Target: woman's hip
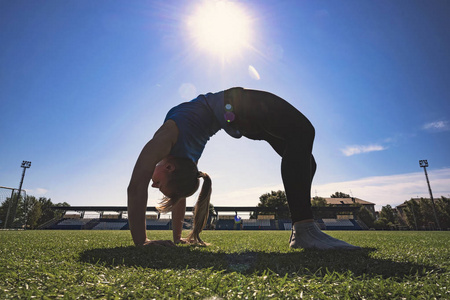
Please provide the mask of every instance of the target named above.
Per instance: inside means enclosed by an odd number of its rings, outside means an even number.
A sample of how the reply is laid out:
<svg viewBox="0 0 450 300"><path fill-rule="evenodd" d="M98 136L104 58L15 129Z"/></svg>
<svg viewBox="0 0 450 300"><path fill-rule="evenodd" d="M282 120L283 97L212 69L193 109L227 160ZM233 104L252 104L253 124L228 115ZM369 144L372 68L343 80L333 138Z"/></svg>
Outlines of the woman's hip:
<svg viewBox="0 0 450 300"><path fill-rule="evenodd" d="M238 129L243 135L252 139L265 140L268 134L279 138L286 139L290 137L296 137L308 135L314 136L314 128L308 119L292 105L283 99L273 94L267 92L255 90L249 90L241 88L232 88L224 92L224 104L227 111L233 114L234 119L230 124L233 128Z"/></svg>

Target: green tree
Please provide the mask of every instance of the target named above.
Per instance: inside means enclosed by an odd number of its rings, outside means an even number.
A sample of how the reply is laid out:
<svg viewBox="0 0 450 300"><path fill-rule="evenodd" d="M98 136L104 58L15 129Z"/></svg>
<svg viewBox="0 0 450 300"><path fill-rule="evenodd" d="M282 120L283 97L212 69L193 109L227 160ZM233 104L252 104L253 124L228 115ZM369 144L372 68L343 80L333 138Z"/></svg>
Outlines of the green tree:
<svg viewBox="0 0 450 300"><path fill-rule="evenodd" d="M42 214L41 203L33 197L35 199L32 199L32 203L29 203L30 207L28 211L26 222L27 228L35 229L38 225L38 220L41 218Z"/></svg>
<svg viewBox="0 0 450 300"><path fill-rule="evenodd" d="M361 206L359 210L357 212L357 216L361 222L362 221L365 224L370 228L373 228L374 226L375 218L371 212L366 208L363 206Z"/></svg>
<svg viewBox="0 0 450 300"><path fill-rule="evenodd" d="M284 191L278 190L280 191L272 191L269 193L264 194L260 196L260 203L258 203L258 207L270 208L274 211L262 212L260 213L262 214L270 215L275 214L277 219L289 219L290 217L289 211L282 211L284 212L277 211L277 209L284 208L288 208L288 205L286 195Z"/></svg>
<svg viewBox="0 0 450 300"><path fill-rule="evenodd" d="M17 192L11 197L5 199L1 206L0 211L0 217L2 221L2 229L6 221L8 228L19 228L24 221L23 214L23 196L17 197Z"/></svg>
<svg viewBox="0 0 450 300"><path fill-rule="evenodd" d="M323 207L327 206L327 202L325 198L316 196L314 197L313 197L311 202L311 206L316 207Z"/></svg>
<svg viewBox="0 0 450 300"><path fill-rule="evenodd" d="M394 224L398 223L397 220L397 214L395 210L388 204L388 205L382 207L381 211L380 212L380 218L383 218L387 220L387 223L390 223Z"/></svg>
<svg viewBox="0 0 450 300"><path fill-rule="evenodd" d="M425 225L429 225L429 223L435 223L435 217L434 213L433 206L431 199L423 198L422 197L419 203L420 207L420 208L423 218L422 223Z"/></svg>
<svg viewBox="0 0 450 300"><path fill-rule="evenodd" d="M10 212L8 220L6 220L8 213L8 209L12 203L13 202L11 198L9 197L7 197L1 204L0 208L0 212L1 228L3 228L6 222L9 224L11 224L11 220L12 220L11 216L11 212Z"/></svg>
<svg viewBox="0 0 450 300"><path fill-rule="evenodd" d="M374 221L374 228L377 229L387 229L388 227L388 220L385 218L379 218L378 220Z"/></svg>
<svg viewBox="0 0 450 300"><path fill-rule="evenodd" d="M406 207L404 211L406 217L406 221L409 227L416 229L416 230L423 226L423 217L421 212L419 203L414 199L410 199L412 200L406 202Z"/></svg>
<svg viewBox="0 0 450 300"><path fill-rule="evenodd" d="M436 207L438 214L439 222L442 229L450 228L450 198L447 198L443 196L441 196L441 198L436 200Z"/></svg>
<svg viewBox="0 0 450 300"><path fill-rule="evenodd" d="M12 218L12 212L10 212L10 219L8 222L8 227L15 228L19 228L23 227L30 228L35 228L53 219L62 217L64 213L63 211L56 211L51 208L55 206L70 206L67 202L55 204L50 200L44 197L37 199L34 196L28 195L24 200L22 196L18 199L17 208L14 221ZM2 226L6 216L9 204L12 200L8 198L0 205L0 218L2 221Z"/></svg>
<svg viewBox="0 0 450 300"><path fill-rule="evenodd" d="M351 198L349 194L346 194L342 192L336 192L329 197L334 198Z"/></svg>
<svg viewBox="0 0 450 300"><path fill-rule="evenodd" d="M418 199L412 199L406 202L406 207L404 211L406 217L406 221L409 226L415 229L420 229L425 226L429 226L430 223L436 223L434 214L433 205L431 199L423 198ZM436 212L441 228L450 228L450 199L443 196L434 200L435 202Z"/></svg>
<svg viewBox="0 0 450 300"><path fill-rule="evenodd" d="M437 218L438 218L439 224L442 229L450 228L450 199L445 197L441 196L441 198L434 199ZM424 220L426 224L432 223L436 223L434 214L433 205L431 199L423 199L422 197L421 201L425 201L424 202L421 208L424 214L425 220Z"/></svg>
<svg viewBox="0 0 450 300"><path fill-rule="evenodd" d="M50 209L53 207L70 206L69 204L65 202L61 203L53 204L50 198L48 199L44 197L40 197L38 201L41 203L42 214L38 221L38 224L41 225L47 222L56 218L60 218L64 215L64 211L58 210Z"/></svg>

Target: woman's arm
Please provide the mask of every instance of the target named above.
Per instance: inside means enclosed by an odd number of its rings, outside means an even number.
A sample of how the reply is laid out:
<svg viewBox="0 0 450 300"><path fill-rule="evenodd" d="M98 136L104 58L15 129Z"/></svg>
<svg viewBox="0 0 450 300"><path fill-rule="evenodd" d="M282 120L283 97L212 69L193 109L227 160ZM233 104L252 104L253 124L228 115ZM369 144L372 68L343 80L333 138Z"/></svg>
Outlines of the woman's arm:
<svg viewBox="0 0 450 300"><path fill-rule="evenodd" d="M178 244L181 240L182 229L185 215L186 207L186 198L181 198L173 208L172 213L172 221L173 239L174 243Z"/></svg>
<svg viewBox="0 0 450 300"><path fill-rule="evenodd" d="M178 137L178 129L174 121L168 119L160 128L149 142L144 147L139 156L135 165L127 192L128 194L128 219L131 233L134 243L138 245L148 244L149 240L146 235L146 221L145 217L147 204L148 191L148 187L154 171L156 164L164 158L169 155L171 149Z"/></svg>

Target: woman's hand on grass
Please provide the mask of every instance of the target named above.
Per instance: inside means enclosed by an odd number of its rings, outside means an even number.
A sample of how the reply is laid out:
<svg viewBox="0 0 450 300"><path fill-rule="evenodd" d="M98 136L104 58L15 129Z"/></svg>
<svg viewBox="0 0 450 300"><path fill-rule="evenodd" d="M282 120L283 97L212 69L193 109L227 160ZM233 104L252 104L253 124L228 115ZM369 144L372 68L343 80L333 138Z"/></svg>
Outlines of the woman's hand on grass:
<svg viewBox="0 0 450 300"><path fill-rule="evenodd" d="M177 244L190 244L189 240L184 238L180 238L180 239L174 241L176 245Z"/></svg>
<svg viewBox="0 0 450 300"><path fill-rule="evenodd" d="M172 247L176 247L175 243L174 243L170 240L146 240L143 245L144 246L155 246Z"/></svg>
<svg viewBox="0 0 450 300"><path fill-rule="evenodd" d="M210 243L206 243L202 241L198 242L193 240L191 240L184 238L180 238L179 240L175 240L174 243L177 244L183 244L194 245L207 246L211 245Z"/></svg>

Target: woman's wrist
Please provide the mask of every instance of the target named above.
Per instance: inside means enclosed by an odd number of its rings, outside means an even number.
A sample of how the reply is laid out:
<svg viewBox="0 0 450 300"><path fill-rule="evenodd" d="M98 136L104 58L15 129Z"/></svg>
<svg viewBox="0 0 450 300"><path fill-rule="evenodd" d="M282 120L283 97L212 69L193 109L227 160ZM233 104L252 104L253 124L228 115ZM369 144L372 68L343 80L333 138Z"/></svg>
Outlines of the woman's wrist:
<svg viewBox="0 0 450 300"><path fill-rule="evenodd" d="M179 236L174 236L173 239L174 243L176 244L180 242L181 240L181 235Z"/></svg>

